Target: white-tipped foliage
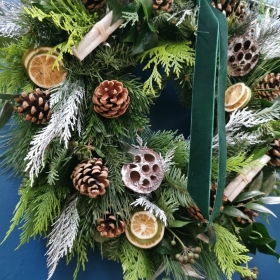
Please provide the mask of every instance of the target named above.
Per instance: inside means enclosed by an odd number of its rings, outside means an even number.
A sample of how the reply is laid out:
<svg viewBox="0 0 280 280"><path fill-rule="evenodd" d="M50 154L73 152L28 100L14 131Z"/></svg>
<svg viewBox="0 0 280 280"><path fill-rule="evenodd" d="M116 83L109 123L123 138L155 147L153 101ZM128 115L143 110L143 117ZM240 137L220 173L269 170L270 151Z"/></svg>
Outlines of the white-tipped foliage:
<svg viewBox="0 0 280 280"><path fill-rule="evenodd" d="M168 172L169 171L171 166L174 165L174 161L173 163L172 160L174 156L175 151L177 147L175 147L171 149L166 153L165 158L162 158L162 163L164 171L164 172Z"/></svg>
<svg viewBox="0 0 280 280"><path fill-rule="evenodd" d="M242 126L248 128L256 126L262 123L268 122L271 118L269 114L263 114L262 111L256 113L252 111L245 108L241 110L237 110L232 113L228 122L226 125L226 135L227 143L234 145L234 138L237 138L241 140L246 139L252 145L260 143L259 136L258 134L241 131ZM218 142L218 134L213 139L213 149L217 149L219 145Z"/></svg>
<svg viewBox="0 0 280 280"><path fill-rule="evenodd" d="M73 83L66 81L56 92L52 93L50 103L52 108L57 107L51 117L49 124L33 137L31 143L31 147L25 159L28 162L25 171L29 171L31 181L33 184L34 175L38 176L41 167L44 166L44 154L47 147L53 139L58 137L62 141L64 142L66 149L68 146L68 142L71 137L71 132L77 129L80 135L81 130L83 105L83 99L85 94L85 90L83 86L78 83L80 82Z"/></svg>
<svg viewBox="0 0 280 280"><path fill-rule="evenodd" d="M136 202L131 203L131 206L143 206L145 211L149 211L150 214L155 216L159 218L164 224L166 227L167 223L167 218L164 211L162 210L154 204L148 200L145 196L140 196L139 198L134 201Z"/></svg>
<svg viewBox="0 0 280 280"><path fill-rule="evenodd" d="M47 256L47 266L49 269L48 276L48 280L52 277L60 258L64 256L69 252L71 252L73 245L75 239L78 231L79 223L80 219L78 214L77 207L78 197L75 195L73 195L68 202L68 203L63 211L60 216L54 224L51 232L48 237L49 238L47 246L49 247L46 254Z"/></svg>
<svg viewBox="0 0 280 280"><path fill-rule="evenodd" d="M0 1L0 36L13 38L21 36L23 34L23 30L18 26L17 22L21 8L21 4L17 2L17 3L8 2L4 1Z"/></svg>

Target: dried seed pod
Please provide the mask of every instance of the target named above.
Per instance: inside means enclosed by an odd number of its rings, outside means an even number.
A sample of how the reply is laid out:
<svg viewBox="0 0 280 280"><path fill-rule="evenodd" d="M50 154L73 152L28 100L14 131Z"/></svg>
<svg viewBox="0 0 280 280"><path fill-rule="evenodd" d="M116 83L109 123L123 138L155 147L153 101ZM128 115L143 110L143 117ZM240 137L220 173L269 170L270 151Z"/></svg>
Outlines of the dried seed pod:
<svg viewBox="0 0 280 280"><path fill-rule="evenodd" d="M233 38L229 43L228 56L228 71L231 76L243 76L250 72L254 68L258 61L260 53L258 45L254 39L247 35L238 36Z"/></svg>
<svg viewBox="0 0 280 280"><path fill-rule="evenodd" d="M146 148L141 148L143 149L139 149L139 153L135 155L133 163L126 164L122 168L121 175L122 173L122 179L125 185L132 190L138 193L149 193L157 189L160 185L162 181L164 176L164 172L161 159L157 153L150 149Z"/></svg>
<svg viewBox="0 0 280 280"><path fill-rule="evenodd" d="M173 0L153 0L153 9L157 12L161 12L159 11L163 10L168 13L169 13L173 10L172 9Z"/></svg>

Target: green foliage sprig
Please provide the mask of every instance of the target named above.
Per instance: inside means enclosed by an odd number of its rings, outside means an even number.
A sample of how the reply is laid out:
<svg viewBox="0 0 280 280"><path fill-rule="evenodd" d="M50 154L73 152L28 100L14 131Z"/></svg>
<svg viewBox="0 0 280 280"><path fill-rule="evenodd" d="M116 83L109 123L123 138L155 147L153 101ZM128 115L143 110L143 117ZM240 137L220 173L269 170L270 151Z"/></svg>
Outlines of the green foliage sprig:
<svg viewBox="0 0 280 280"><path fill-rule="evenodd" d="M218 260L219 265L221 269L225 274L229 280L232 279L232 273L237 272L244 276L251 276L252 272L246 268L239 265L249 262L252 258L244 254L248 252L248 250L245 246L238 242L238 238L227 230L227 229L219 225L220 224L212 223L215 230L217 241L214 247L214 251Z"/></svg>
<svg viewBox="0 0 280 280"><path fill-rule="evenodd" d="M48 13L35 6L31 6L30 8L25 7L24 10L26 14L41 21L48 19L52 21L54 25L58 27L58 28L67 32L69 36L67 42L61 43L54 47L53 52L59 51L59 54L54 66L58 67L59 66L58 62L62 60L64 53L68 53L73 54L72 48L78 44L83 38L86 33L91 29L98 18L96 14L89 15L84 6L77 2L68 0L58 0L59 4L59 8L52 0L51 5L54 9ZM63 7L61 12L61 7Z"/></svg>
<svg viewBox="0 0 280 280"><path fill-rule="evenodd" d="M171 71L175 73L178 78L182 68L182 63L191 67L194 63L194 50L189 46L189 42L173 42L171 43L162 43L158 46L141 54L137 59L142 63L147 59L149 60L142 70L148 69L152 67L152 72L148 80L144 82L143 90L146 92L151 92L155 94L154 84L155 82L160 89L162 88L162 76L159 71L159 67L163 67L164 73L168 76Z"/></svg>

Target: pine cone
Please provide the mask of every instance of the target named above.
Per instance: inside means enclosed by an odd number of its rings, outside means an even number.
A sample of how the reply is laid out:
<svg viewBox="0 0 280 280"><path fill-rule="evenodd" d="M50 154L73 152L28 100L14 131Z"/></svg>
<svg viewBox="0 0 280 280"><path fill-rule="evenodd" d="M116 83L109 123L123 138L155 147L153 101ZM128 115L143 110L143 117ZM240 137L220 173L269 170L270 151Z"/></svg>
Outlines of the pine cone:
<svg viewBox="0 0 280 280"><path fill-rule="evenodd" d="M115 80L109 81L105 80L95 89L94 94L92 98L92 102L94 103L94 110L98 113L104 117L109 118L116 118L125 113L128 107L130 99L128 95L128 89L124 88L122 83Z"/></svg>
<svg viewBox="0 0 280 280"><path fill-rule="evenodd" d="M203 222L207 222L207 220L202 214L200 211L200 210L196 205L187 209L190 216L193 218L197 220L201 220ZM209 212L212 213L214 204L216 197L216 193L217 187L215 184L211 184L210 187L210 203ZM227 197L225 196L223 196L222 203L224 203L227 201ZM223 210L224 207L223 204L220 208L220 210Z"/></svg>
<svg viewBox="0 0 280 280"><path fill-rule="evenodd" d="M263 99L268 99L266 100L272 101L280 95L280 74L279 72L276 76L274 75L276 74L272 73L267 75L256 85L255 89L259 97Z"/></svg>
<svg viewBox="0 0 280 280"><path fill-rule="evenodd" d="M30 121L37 124L45 123L50 120L51 114L49 106L50 91L48 89L44 92L37 88L34 92L34 90L30 91L30 94L26 94L25 92L22 93L20 97L17 97L13 100L20 105L14 107L14 109L20 116L25 115L24 120L26 121Z"/></svg>
<svg viewBox="0 0 280 280"><path fill-rule="evenodd" d="M280 166L280 137L279 139L275 139L271 149L270 150L269 149L267 153L271 158L271 160L267 163L270 165L275 167Z"/></svg>
<svg viewBox="0 0 280 280"><path fill-rule="evenodd" d="M93 158L91 159L87 159L82 161L77 165L72 173L70 178L71 178L76 189L82 194L87 195L91 198L95 198L99 195L104 195L106 191L105 189L109 184L109 180L107 180L108 174L108 168L104 166L101 158Z"/></svg>
<svg viewBox="0 0 280 280"><path fill-rule="evenodd" d="M93 13L99 10L106 4L106 0L82 0L82 3L86 8L89 12L89 13Z"/></svg>
<svg viewBox="0 0 280 280"><path fill-rule="evenodd" d="M161 12L159 11L163 10L168 13L169 13L173 10L172 9L173 0L153 0L153 9L157 12Z"/></svg>
<svg viewBox="0 0 280 280"><path fill-rule="evenodd" d="M98 223L97 230L100 232L101 236L105 236L109 238L113 238L121 234L125 231L125 223L122 219L121 215L118 211L115 216L111 208L105 212L105 214L104 218L99 218Z"/></svg>
<svg viewBox="0 0 280 280"><path fill-rule="evenodd" d="M212 6L216 8L220 11L228 18L233 16L235 18L233 19L242 20L247 13L247 11L246 6L242 3L240 3L240 0L214 0L211 4Z"/></svg>

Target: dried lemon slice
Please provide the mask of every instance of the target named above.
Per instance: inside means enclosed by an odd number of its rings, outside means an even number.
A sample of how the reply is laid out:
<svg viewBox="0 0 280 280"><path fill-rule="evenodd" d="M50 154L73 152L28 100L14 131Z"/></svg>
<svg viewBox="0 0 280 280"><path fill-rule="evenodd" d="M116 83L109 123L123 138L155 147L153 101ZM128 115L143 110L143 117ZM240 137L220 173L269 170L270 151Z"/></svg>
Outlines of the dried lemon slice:
<svg viewBox="0 0 280 280"><path fill-rule="evenodd" d="M228 106L225 106L225 111L230 112L232 112L238 109L240 109L246 106L250 100L252 95L251 91L249 87L245 86L245 94L242 95L241 98L239 98L237 102L232 105Z"/></svg>
<svg viewBox="0 0 280 280"><path fill-rule="evenodd" d="M59 70L57 67L53 67L54 63L57 58L57 56L53 54L48 56L46 53L37 53L32 56L29 60L27 68L28 74L31 80L39 87L47 89L58 85L64 81L66 76L66 72L62 70L64 69L62 61L59 62Z"/></svg>
<svg viewBox="0 0 280 280"><path fill-rule="evenodd" d="M162 239L164 234L165 227L157 220L155 216L151 215L148 211L139 211L132 216L130 224L125 229L126 236L131 243L136 246L140 248L149 248L153 247L159 243Z"/></svg>
<svg viewBox="0 0 280 280"><path fill-rule="evenodd" d="M246 87L244 83L238 83L231 86L226 90L225 95L225 106L231 106L235 104L244 96L245 92L245 87Z"/></svg>

